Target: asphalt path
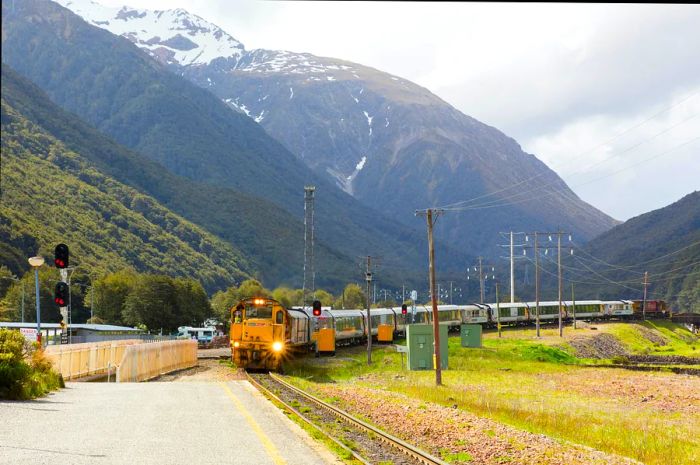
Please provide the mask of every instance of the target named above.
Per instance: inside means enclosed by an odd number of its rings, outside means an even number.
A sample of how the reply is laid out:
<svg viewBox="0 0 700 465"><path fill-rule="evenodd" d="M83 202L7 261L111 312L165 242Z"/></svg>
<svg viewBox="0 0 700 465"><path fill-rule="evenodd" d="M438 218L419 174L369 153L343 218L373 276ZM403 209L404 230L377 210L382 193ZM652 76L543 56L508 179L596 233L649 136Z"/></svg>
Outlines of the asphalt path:
<svg viewBox="0 0 700 465"><path fill-rule="evenodd" d="M93 465L122 464L313 465L337 463L331 455L267 400L246 381L221 382L91 383L68 383L66 388L45 398L26 402L0 402L0 464L88 464Z"/></svg>

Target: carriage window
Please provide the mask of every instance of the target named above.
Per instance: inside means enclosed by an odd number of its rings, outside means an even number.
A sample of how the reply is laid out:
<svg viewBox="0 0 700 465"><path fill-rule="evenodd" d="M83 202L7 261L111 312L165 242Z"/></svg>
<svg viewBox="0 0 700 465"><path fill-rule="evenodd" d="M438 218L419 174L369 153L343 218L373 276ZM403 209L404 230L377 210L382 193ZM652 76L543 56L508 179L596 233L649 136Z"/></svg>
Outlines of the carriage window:
<svg viewBox="0 0 700 465"><path fill-rule="evenodd" d="M282 311L278 311L276 315L276 324L282 324L283 322L283 313Z"/></svg>
<svg viewBox="0 0 700 465"><path fill-rule="evenodd" d="M246 306L246 318L250 319L251 318L268 319L272 319L272 308L268 306Z"/></svg>

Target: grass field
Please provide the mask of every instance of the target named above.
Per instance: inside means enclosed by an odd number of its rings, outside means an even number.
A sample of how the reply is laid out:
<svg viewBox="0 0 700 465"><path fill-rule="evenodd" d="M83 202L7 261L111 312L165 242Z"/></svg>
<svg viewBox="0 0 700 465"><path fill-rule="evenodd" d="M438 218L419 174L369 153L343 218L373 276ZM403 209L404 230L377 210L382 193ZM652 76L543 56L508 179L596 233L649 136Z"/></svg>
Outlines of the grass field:
<svg viewBox="0 0 700 465"><path fill-rule="evenodd" d="M697 337L681 327L665 322L646 322L642 324L614 323L574 330L567 327L565 340L560 339L556 330L544 329L540 340L534 337L534 329L516 329L504 331L501 339L494 332L485 334L482 349L461 348L458 337L451 337L449 343L449 369L443 372L443 386L436 389L434 371L402 371L400 355L392 348L382 347L373 352L374 363L368 368L364 348L354 348L341 352L336 359L299 359L290 365L287 372L305 387L320 390L325 383L332 382L339 388L376 387L426 402L457 408L527 431L546 435L652 464L700 464L700 377L652 372L640 372L597 366L611 363L607 360L578 359L570 342L574 339L592 337L603 333L613 335L629 354L700 356L700 344Z"/></svg>

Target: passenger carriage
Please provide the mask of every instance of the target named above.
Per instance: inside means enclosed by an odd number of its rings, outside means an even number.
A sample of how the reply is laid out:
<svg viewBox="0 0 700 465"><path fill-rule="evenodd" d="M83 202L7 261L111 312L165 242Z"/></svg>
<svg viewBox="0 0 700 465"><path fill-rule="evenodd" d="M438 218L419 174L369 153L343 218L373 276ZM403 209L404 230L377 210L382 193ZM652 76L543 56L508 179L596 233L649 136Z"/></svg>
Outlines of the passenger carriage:
<svg viewBox="0 0 700 465"><path fill-rule="evenodd" d="M604 315L609 318L630 318L633 314L632 302L625 300L619 300L617 301L606 301L602 302Z"/></svg>

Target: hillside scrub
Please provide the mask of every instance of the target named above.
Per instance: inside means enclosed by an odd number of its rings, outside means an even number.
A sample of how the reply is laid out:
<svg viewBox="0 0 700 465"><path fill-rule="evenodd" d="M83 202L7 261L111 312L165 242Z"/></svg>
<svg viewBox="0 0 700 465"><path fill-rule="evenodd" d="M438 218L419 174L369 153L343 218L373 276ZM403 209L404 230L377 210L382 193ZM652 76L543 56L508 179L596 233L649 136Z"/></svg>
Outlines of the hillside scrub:
<svg viewBox="0 0 700 465"><path fill-rule="evenodd" d="M19 331L4 329L0 329L0 399L19 400L26 400L43 396L56 389L65 387L62 376L54 371L50 362L36 343L29 343Z"/></svg>

